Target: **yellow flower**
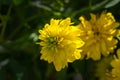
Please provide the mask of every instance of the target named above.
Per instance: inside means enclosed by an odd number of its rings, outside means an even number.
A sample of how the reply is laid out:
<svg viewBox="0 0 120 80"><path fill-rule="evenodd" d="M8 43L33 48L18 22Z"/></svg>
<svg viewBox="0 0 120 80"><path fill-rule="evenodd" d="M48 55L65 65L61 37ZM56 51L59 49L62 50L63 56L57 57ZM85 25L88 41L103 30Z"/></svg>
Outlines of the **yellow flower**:
<svg viewBox="0 0 120 80"><path fill-rule="evenodd" d="M115 56L115 58L111 63L111 65L113 68L111 72L113 77L114 77L114 80L120 80L120 49L118 49L117 52L117 59Z"/></svg>
<svg viewBox="0 0 120 80"><path fill-rule="evenodd" d="M109 69L111 68L110 63L113 58L111 57L113 56L110 56L102 58L99 62L98 61L96 65L95 76L100 79L97 80L113 80L113 77L112 77Z"/></svg>
<svg viewBox="0 0 120 80"><path fill-rule="evenodd" d="M84 42L77 36L79 36L78 32L79 34L79 29L73 26L71 26L71 22L70 18L67 18L63 20L59 20L51 19L50 24L51 25L47 24L46 24L43 29L44 30L39 30L40 36L39 34L39 39L42 41L38 43L42 46L41 52L42 56L41 54L41 59L43 59L49 62L49 63L53 63L57 71L59 71L63 68L68 65L68 62L72 62L77 59L80 59L81 56L80 53L82 50L78 49L82 46L83 46Z"/></svg>
<svg viewBox="0 0 120 80"><path fill-rule="evenodd" d="M116 45L118 41L113 37L117 36L118 32L118 30L116 29L119 25L119 23L115 21L114 17L113 16L110 12L106 13L107 12L103 12L100 16L96 16L95 14L91 14L91 19L89 20L87 20L82 16L79 18L81 22L81 24L77 25L80 29L81 30L80 33L80 37L85 43L85 45L81 48L83 49L82 56L83 57L87 56L87 60L88 58L92 58L93 60L97 60L101 59L101 53L103 56L107 56L111 53L109 52L113 52L114 48L116 48Z"/></svg>
<svg viewBox="0 0 120 80"><path fill-rule="evenodd" d="M101 61L97 63L96 68L96 72L95 76L99 78L99 80L120 80L120 49L118 49L117 52L117 58L114 54L114 56L110 56L102 59Z"/></svg>

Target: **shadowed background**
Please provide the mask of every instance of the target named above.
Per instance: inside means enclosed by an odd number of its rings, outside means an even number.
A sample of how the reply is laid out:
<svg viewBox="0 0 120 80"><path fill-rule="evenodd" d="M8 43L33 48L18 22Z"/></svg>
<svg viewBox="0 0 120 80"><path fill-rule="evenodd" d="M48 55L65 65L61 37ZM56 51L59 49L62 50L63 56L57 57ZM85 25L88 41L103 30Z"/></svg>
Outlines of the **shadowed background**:
<svg viewBox="0 0 120 80"><path fill-rule="evenodd" d="M93 60L88 60L76 61L72 63L69 64L68 68L66 68L60 71L61 72L56 72L52 64L48 64L46 61L40 60L40 51L41 49L39 45L36 45L36 41L38 41L38 30L43 28L45 24L49 22L51 18L59 19L63 19L67 17L70 17L76 24L80 21L78 21L79 16L83 15L87 17L89 20L89 13L100 13L105 10L112 13L117 21L120 21L120 0L0 0L0 80L98 80L93 76L94 72Z"/></svg>

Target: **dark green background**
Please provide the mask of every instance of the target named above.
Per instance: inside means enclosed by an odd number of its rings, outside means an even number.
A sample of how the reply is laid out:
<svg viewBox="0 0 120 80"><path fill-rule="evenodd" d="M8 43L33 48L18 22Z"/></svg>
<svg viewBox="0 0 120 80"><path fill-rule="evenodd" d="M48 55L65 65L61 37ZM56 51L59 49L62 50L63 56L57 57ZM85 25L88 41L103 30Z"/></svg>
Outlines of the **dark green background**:
<svg viewBox="0 0 120 80"><path fill-rule="evenodd" d="M81 77L82 76L84 80L98 80L94 75L95 72L94 61L90 60L78 60L74 62L69 64L68 68L66 68L60 71L61 72L56 72L53 65L49 64L45 61L39 59L40 57L40 49L41 49L39 45L36 45L36 41L38 41L38 30L43 28L45 24L49 22L51 18L59 19L63 19L67 17L70 17L74 22L79 23L78 18L82 15L86 16L89 20L89 13L93 13L98 14L105 10L109 12L112 12L115 17L116 21L120 21L120 0L0 0L0 80L82 80Z"/></svg>

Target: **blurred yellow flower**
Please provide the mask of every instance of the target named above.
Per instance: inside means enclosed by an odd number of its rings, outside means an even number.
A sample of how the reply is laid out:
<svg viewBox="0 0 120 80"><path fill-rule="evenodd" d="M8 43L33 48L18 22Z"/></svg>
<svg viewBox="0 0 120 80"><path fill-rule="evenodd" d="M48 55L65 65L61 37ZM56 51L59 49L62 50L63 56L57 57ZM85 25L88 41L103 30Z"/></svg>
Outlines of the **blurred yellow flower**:
<svg viewBox="0 0 120 80"><path fill-rule="evenodd" d="M113 56L111 56L104 58L100 61L97 63L96 68L96 72L95 76L99 78L99 80L120 80L120 49L118 49L117 52L117 58L114 54L114 59Z"/></svg>
<svg viewBox="0 0 120 80"><path fill-rule="evenodd" d="M111 63L111 65L113 68L111 72L112 75L114 79L112 80L120 80L120 49L118 49L117 52L117 59L115 56L115 58Z"/></svg>
<svg viewBox="0 0 120 80"><path fill-rule="evenodd" d="M80 33L80 37L85 43L85 45L81 48L83 49L82 56L83 57L85 57L87 54L87 59L92 58L93 60L97 60L101 59L101 53L104 56L106 56L110 54L110 52L112 52L116 46L116 45L118 41L113 37L117 36L118 32L118 30L116 29L119 25L119 23L115 21L114 17L109 11L108 13L104 12L99 16L94 15L96 14L91 14L91 19L89 20L87 20L82 16L79 18L81 22L81 24L77 25L80 29L81 30Z"/></svg>
<svg viewBox="0 0 120 80"><path fill-rule="evenodd" d="M57 71L59 71L63 68L68 65L68 62L72 62L77 59L80 59L81 56L80 53L82 50L78 49L82 46L83 46L84 42L78 37L79 35L79 29L73 26L70 25L72 24L70 18L67 18L63 20L59 20L51 19L50 24L51 25L47 24L46 24L43 29L44 30L39 30L40 36L39 34L39 39L42 41L37 43L42 46L41 52L42 56L41 54L41 59L43 59L49 62L50 63L54 62L53 63Z"/></svg>
<svg viewBox="0 0 120 80"><path fill-rule="evenodd" d="M100 79L97 80L113 80L113 77L112 77L109 69L111 68L110 63L113 58L112 56L109 56L107 57L102 58L98 63L97 61L96 65L95 76Z"/></svg>

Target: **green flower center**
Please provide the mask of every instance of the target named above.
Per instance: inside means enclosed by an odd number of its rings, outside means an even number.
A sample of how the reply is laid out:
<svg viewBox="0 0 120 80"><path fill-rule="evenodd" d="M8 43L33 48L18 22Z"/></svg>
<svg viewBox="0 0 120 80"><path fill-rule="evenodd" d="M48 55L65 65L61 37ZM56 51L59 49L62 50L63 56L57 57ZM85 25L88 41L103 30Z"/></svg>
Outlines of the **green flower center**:
<svg viewBox="0 0 120 80"><path fill-rule="evenodd" d="M59 37L49 37L48 40L48 42L51 47L55 47L60 46L58 45L62 43L60 42L64 40L63 39Z"/></svg>

